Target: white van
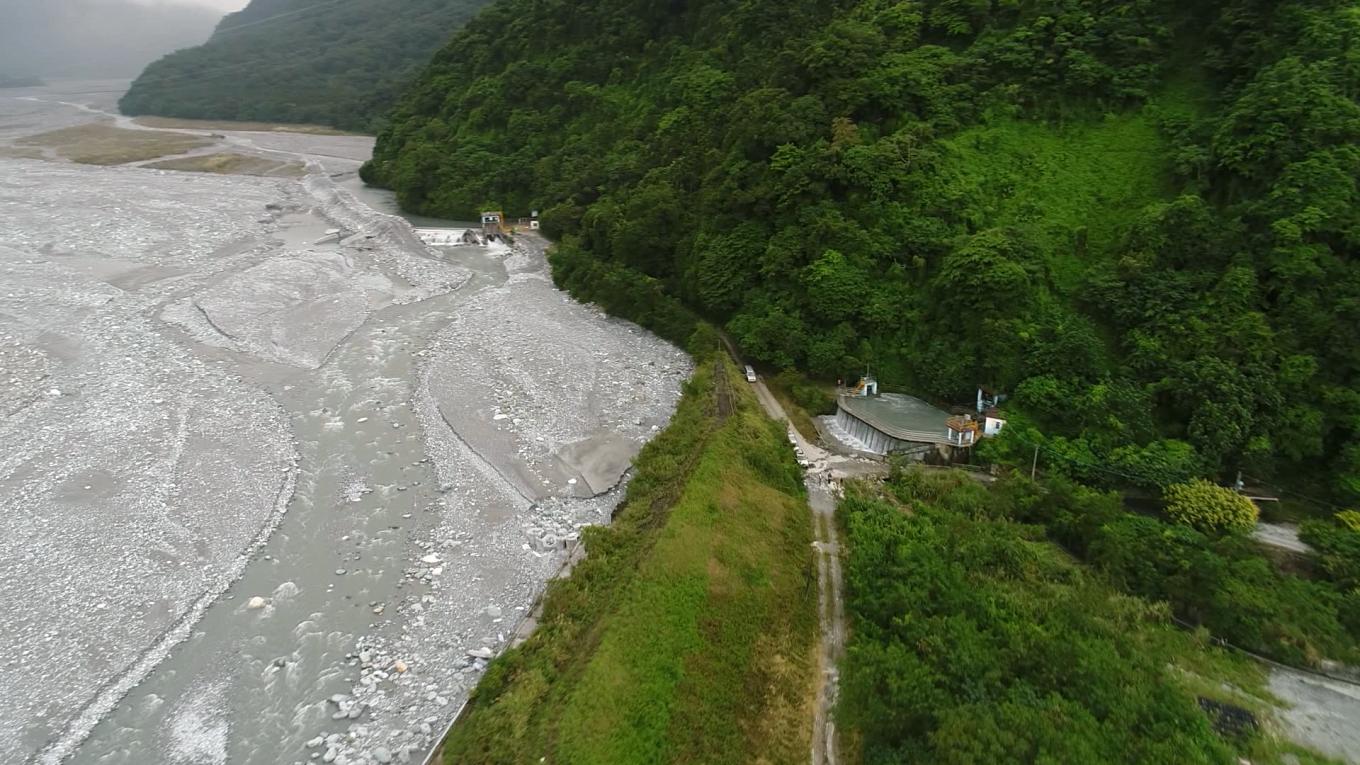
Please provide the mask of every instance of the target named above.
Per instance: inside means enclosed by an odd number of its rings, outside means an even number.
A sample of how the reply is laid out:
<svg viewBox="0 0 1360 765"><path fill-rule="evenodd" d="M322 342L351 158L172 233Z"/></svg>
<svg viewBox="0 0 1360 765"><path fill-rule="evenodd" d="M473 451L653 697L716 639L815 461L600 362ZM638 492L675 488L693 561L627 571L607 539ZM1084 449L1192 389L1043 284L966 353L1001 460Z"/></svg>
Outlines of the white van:
<svg viewBox="0 0 1360 765"><path fill-rule="evenodd" d="M755 372L753 368L749 365L745 365L745 374L747 382L753 383L757 381L757 377Z"/></svg>

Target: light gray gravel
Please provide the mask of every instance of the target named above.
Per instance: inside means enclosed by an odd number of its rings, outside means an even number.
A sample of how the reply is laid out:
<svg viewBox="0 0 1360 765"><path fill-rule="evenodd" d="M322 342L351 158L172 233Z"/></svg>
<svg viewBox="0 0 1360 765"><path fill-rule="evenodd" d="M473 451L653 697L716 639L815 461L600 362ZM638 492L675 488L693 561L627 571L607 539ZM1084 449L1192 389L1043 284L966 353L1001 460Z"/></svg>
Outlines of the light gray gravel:
<svg viewBox="0 0 1360 765"><path fill-rule="evenodd" d="M0 684L0 762L160 763L399 762L422 758L557 567L582 524L607 521L631 456L666 423L690 366L683 353L637 328L576 303L550 285L540 239L508 246L426 249L404 220L377 212L365 201L390 210L390 197L355 186L354 172L371 138L226 133L221 143L234 150L306 160L314 173L299 181L0 159L0 484L0 637L8 649ZM107 117L109 96L84 96L72 85L27 102L0 96L0 145L26 134Z"/></svg>
<svg viewBox="0 0 1360 765"><path fill-rule="evenodd" d="M166 338L154 316L156 306L234 258L268 227L252 220L278 190L262 183L235 184L204 178L197 205L184 203L188 187L180 183L148 184L146 172L0 160L0 359L5 359L4 418L0 424L0 592L1 634L9 646L0 698L9 725L0 726L0 761L18 760L62 734L104 690L106 703L185 627L244 567L249 549L275 522L290 494L295 454L283 410L264 392Z"/></svg>

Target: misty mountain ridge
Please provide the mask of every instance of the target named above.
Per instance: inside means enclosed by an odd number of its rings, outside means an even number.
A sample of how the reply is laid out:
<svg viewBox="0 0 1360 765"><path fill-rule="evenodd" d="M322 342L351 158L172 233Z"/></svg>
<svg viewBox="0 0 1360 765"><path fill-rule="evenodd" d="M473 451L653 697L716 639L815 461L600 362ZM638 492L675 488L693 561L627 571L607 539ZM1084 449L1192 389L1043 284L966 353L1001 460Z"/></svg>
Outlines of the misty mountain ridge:
<svg viewBox="0 0 1360 765"><path fill-rule="evenodd" d="M246 8L223 17L208 43L172 54L148 66L119 104L124 113L193 118L250 120L324 124L357 131L373 130L399 94L441 45L489 0L351 0L319 6L314 0L253 0Z"/></svg>
<svg viewBox="0 0 1360 765"><path fill-rule="evenodd" d="M211 33L220 15L211 9L176 2L140 3L129 0L6 0L0 14L0 74L12 77L134 77L148 63L169 52L203 42Z"/></svg>

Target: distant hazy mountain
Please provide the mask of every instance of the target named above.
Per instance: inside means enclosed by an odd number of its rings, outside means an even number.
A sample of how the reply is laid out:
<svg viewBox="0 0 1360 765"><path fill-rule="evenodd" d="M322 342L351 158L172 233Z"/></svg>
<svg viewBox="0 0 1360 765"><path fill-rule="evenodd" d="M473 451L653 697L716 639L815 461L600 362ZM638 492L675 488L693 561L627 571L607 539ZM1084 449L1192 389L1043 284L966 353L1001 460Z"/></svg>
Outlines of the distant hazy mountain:
<svg viewBox="0 0 1360 765"><path fill-rule="evenodd" d="M219 15L206 8L172 2L134 2L130 0L0 0L0 74L15 76L70 77L110 77L133 76L150 61L179 48L199 44L209 36Z"/></svg>
<svg viewBox="0 0 1360 765"><path fill-rule="evenodd" d="M172 54L148 66L119 104L125 113L204 118L318 123L356 130L374 129L400 91L443 43L489 0L254 0L245 8L224 18L206 44Z"/></svg>
<svg viewBox="0 0 1360 765"><path fill-rule="evenodd" d="M43 82L40 78L28 76L11 76L0 73L0 88L16 88L40 86Z"/></svg>

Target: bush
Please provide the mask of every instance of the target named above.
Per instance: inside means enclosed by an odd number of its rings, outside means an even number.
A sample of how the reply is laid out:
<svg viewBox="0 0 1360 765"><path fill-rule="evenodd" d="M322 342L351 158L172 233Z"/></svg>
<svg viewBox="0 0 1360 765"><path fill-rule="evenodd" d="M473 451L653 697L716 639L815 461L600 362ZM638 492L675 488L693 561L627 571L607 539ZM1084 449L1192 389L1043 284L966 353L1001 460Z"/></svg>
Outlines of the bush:
<svg viewBox="0 0 1360 765"><path fill-rule="evenodd" d="M1357 656L1355 636L1360 634L1360 536L1335 523L1316 521L1304 523L1300 536L1317 550L1316 567L1321 577L1330 581L1311 581L1279 571L1251 538L1241 535L1209 536L1188 526L1124 511L1117 493L1099 492L1067 480L1053 478L1041 484L1019 478L996 484L994 511L1019 521L1042 526L1049 537L1096 569L1114 586L1131 594L1168 603L1179 620L1206 627L1214 635L1277 660L1292 663L1316 663L1321 656L1353 662ZM911 479L904 477L898 486L908 488Z"/></svg>
<svg viewBox="0 0 1360 765"><path fill-rule="evenodd" d="M786 390L791 398L811 416L835 414L837 406L836 398L820 386L812 382L794 370L782 370L774 379L775 384Z"/></svg>
<svg viewBox="0 0 1360 765"><path fill-rule="evenodd" d="M1182 637L1162 622L1164 610L1124 596L1079 567L1053 544L1033 539L1039 530L992 516L1016 495L1002 491L999 496L967 478L902 470L888 487L897 502L852 491L840 507L849 552L845 569L847 610L852 622L842 674L839 720L857 735L865 765L909 762L964 763L1231 763L1227 747L1215 737L1190 695L1169 680L1166 667L1176 661L1166 648Z"/></svg>
<svg viewBox="0 0 1360 765"><path fill-rule="evenodd" d="M1207 533L1246 531L1255 526L1259 512L1252 501L1230 489L1224 488L1202 479L1171 485L1165 490L1166 512L1176 522Z"/></svg>
<svg viewBox="0 0 1360 765"><path fill-rule="evenodd" d="M1353 532L1360 534L1360 511L1352 510L1348 510L1337 513L1334 517L1336 521L1343 526Z"/></svg>
<svg viewBox="0 0 1360 765"><path fill-rule="evenodd" d="M593 302L612 315L630 320L676 344L684 346L691 340L700 322L699 317L663 290L659 281L633 269L613 263L598 261L585 254L576 241L567 238L552 248L548 256L555 284L582 302Z"/></svg>
<svg viewBox="0 0 1360 765"><path fill-rule="evenodd" d="M1360 589L1360 532L1349 528L1341 517L1345 512L1336 515L1337 523L1321 520L1307 520L1300 525L1300 538L1314 549L1313 557L1318 573L1344 590Z"/></svg>

